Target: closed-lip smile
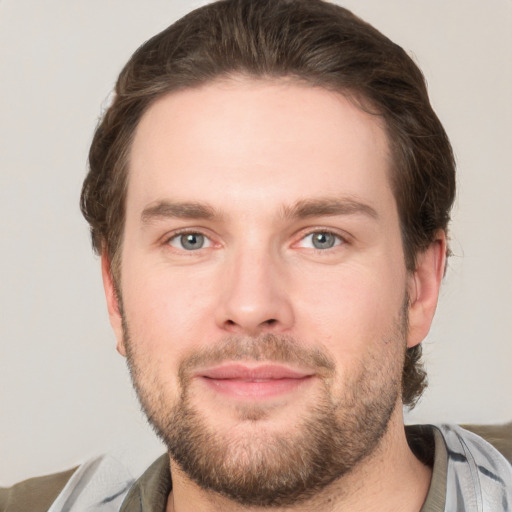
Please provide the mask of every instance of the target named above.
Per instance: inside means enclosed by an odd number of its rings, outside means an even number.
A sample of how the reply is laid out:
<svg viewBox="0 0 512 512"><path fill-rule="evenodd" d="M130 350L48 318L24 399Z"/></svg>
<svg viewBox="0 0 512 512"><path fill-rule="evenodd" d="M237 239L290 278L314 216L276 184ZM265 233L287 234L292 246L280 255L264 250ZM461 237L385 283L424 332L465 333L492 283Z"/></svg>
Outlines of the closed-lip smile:
<svg viewBox="0 0 512 512"><path fill-rule="evenodd" d="M205 384L215 391L234 398L258 400L265 399L292 392L309 380L314 376L314 372L303 370L298 370L285 365L273 364L227 363L203 369L196 373L197 377L201 379Z"/></svg>

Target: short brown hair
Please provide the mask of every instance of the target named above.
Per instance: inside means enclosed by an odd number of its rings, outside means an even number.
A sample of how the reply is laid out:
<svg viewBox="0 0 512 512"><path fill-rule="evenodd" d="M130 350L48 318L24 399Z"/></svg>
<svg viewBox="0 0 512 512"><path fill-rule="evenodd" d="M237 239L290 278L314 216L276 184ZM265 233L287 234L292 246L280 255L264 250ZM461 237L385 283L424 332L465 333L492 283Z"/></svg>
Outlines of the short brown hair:
<svg viewBox="0 0 512 512"><path fill-rule="evenodd" d="M145 43L137 50L121 72L116 85L114 99L96 130L89 153L89 172L84 182L81 199L81 209L91 228L93 246L97 252L106 251L111 261L115 278L120 270L120 251L123 235L128 158L134 133L141 116L156 99L172 91L199 86L219 78L239 74L259 78L294 78L315 86L321 86L356 98L361 107L383 118L388 134L393 162L390 178L398 208L406 264L409 271L414 271L416 256L432 243L440 230L446 231L455 192L455 164L449 140L429 101L426 85L421 71L403 49L346 9L320 0L224 0L196 9ZM420 359L422 349L419 345L408 350L403 375L403 402L413 407L427 383Z"/></svg>

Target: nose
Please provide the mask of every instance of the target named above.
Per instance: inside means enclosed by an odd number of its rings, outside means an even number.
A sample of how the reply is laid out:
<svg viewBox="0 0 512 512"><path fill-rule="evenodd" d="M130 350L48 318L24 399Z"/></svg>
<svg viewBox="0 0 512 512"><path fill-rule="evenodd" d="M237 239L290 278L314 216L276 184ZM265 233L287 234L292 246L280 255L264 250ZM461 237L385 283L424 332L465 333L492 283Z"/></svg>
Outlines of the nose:
<svg viewBox="0 0 512 512"><path fill-rule="evenodd" d="M287 277L277 257L273 256L270 251L257 250L240 251L226 262L222 275L216 317L217 325L225 331L232 333L252 336L264 333L284 333L291 328L294 322L294 314L287 284Z"/></svg>

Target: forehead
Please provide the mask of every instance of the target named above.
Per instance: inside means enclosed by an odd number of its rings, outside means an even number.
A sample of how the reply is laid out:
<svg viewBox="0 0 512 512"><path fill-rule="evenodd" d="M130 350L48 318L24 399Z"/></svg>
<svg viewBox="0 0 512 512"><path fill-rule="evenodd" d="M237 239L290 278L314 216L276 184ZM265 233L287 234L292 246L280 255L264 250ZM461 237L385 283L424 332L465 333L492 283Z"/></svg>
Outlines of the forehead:
<svg viewBox="0 0 512 512"><path fill-rule="evenodd" d="M179 201L204 201L224 208L233 207L241 211L252 204L264 206L266 210L310 197L345 195L371 201L378 208L393 200L388 180L389 160L388 140L381 119L362 110L343 95L325 89L292 82L240 79L216 82L197 88L172 93L156 101L143 116L137 128L130 153L127 202L128 215L132 209L140 212L152 202L169 198Z"/></svg>

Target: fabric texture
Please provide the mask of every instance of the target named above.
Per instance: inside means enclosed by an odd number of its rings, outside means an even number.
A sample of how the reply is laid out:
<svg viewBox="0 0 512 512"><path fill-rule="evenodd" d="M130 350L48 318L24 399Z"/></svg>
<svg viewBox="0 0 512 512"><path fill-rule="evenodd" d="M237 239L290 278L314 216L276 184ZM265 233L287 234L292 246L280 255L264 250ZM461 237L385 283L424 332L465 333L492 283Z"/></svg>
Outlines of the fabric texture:
<svg viewBox="0 0 512 512"><path fill-rule="evenodd" d="M172 488L168 455L161 455L147 470L117 453L95 458L76 468L59 474L27 480L7 489L0 489L0 512L165 512L167 498ZM433 476L426 500L420 512L510 512L512 508L512 460L508 461L489 443L475 434L457 426L443 426L419 425L406 427L406 431L411 448L424 463L433 466ZM473 427L475 431L488 435L490 439L510 457L512 450L512 424L499 427Z"/></svg>
<svg viewBox="0 0 512 512"><path fill-rule="evenodd" d="M472 432L483 438L492 445L512 464L512 422L502 425L475 425L471 424L467 425L462 425L463 428Z"/></svg>
<svg viewBox="0 0 512 512"><path fill-rule="evenodd" d="M42 477L32 478L19 483L9 488L0 488L0 511L13 512L46 512L75 472L77 467L67 471Z"/></svg>
<svg viewBox="0 0 512 512"><path fill-rule="evenodd" d="M507 512L511 510L512 504L512 466L498 451L489 449L491 445L475 434L459 427L450 427L442 424L439 428L443 436L448 453L447 488L445 511L485 512Z"/></svg>

